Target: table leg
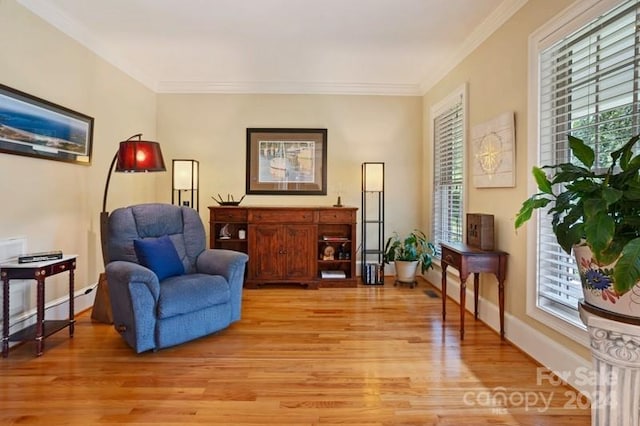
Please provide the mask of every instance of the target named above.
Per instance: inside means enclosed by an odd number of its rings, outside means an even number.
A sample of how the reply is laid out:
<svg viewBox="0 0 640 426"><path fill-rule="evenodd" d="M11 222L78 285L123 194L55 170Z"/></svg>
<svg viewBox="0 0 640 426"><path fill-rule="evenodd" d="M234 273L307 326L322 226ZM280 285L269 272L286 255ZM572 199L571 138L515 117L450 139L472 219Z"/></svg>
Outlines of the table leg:
<svg viewBox="0 0 640 426"><path fill-rule="evenodd" d="M499 305L500 327L500 335L502 340L505 340L504 323L504 279L500 279L498 283L499 299Z"/></svg>
<svg viewBox="0 0 640 426"><path fill-rule="evenodd" d="M37 290L36 304L37 304L36 333L35 339L36 345L36 356L42 356L44 349L44 288L45 274L42 271L36 272Z"/></svg>
<svg viewBox="0 0 640 426"><path fill-rule="evenodd" d="M460 280L460 339L463 340L464 338L464 322L466 302L466 277L463 279L461 275Z"/></svg>
<svg viewBox="0 0 640 426"><path fill-rule="evenodd" d="M69 329L69 334L73 338L75 321L74 316L74 270L73 268L69 270Z"/></svg>
<svg viewBox="0 0 640 426"><path fill-rule="evenodd" d="M446 305L447 283L447 278L446 272L448 265L447 263L442 262L441 266L442 266L441 286L442 306L442 317L443 325L444 325L446 314Z"/></svg>
<svg viewBox="0 0 640 426"><path fill-rule="evenodd" d="M2 350L2 355L4 359L8 356L9 334L9 279L7 275L3 273L2 275L3 289L3 327Z"/></svg>
<svg viewBox="0 0 640 426"><path fill-rule="evenodd" d="M479 289L479 273L475 273L473 274L474 278L474 317L476 321L478 318L478 309Z"/></svg>

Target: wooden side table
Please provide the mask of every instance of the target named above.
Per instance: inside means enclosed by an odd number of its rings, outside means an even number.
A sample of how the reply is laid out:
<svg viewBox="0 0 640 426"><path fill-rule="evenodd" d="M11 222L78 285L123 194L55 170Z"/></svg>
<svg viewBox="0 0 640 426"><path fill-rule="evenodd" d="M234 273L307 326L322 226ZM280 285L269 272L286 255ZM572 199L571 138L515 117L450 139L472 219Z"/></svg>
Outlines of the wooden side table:
<svg viewBox="0 0 640 426"><path fill-rule="evenodd" d="M8 262L0 265L0 274L3 284L3 323L2 356L6 359L9 349L9 341L15 341L36 340L36 356L42 355L44 348L44 339L68 326L70 337L73 337L74 329L74 271L76 267L76 255L66 255L61 259L48 261L29 263ZM37 284L36 311L37 309L36 323L9 336L9 313L10 309L9 286L11 279L34 279ZM65 271L69 271L69 318L65 320L45 320L44 316L45 294L45 278Z"/></svg>
<svg viewBox="0 0 640 426"><path fill-rule="evenodd" d="M451 266L459 271L460 279L460 339L464 340L464 321L466 298L466 280L471 272L474 277L474 316L477 321L478 315L479 273L484 272L494 273L498 281L499 300L500 334L502 341L505 337L504 330L504 283L506 276L506 264L508 253L495 250L483 250L460 243L441 243L442 253L441 263L442 267L442 317L444 323L446 315L447 267Z"/></svg>

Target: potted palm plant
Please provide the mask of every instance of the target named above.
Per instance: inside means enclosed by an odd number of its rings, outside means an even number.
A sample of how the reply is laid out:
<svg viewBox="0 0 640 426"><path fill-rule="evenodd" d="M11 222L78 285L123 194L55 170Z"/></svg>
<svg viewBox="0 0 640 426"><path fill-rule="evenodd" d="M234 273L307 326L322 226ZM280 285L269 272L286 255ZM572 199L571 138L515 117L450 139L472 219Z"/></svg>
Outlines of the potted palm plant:
<svg viewBox="0 0 640 426"><path fill-rule="evenodd" d="M416 282L416 275L418 264L420 264L422 273L433 267L432 262L432 257L435 251L434 245L428 241L425 235L422 231L416 229L402 238L398 233L394 232L392 236L388 238L385 245L383 259L385 264L394 263L396 274L396 282L409 283L413 286Z"/></svg>
<svg viewBox="0 0 640 426"><path fill-rule="evenodd" d="M640 136L634 136L619 149L611 153L611 165L605 170L594 169L595 152L579 138L569 136L569 148L577 163L568 162L550 166L534 167L532 172L540 191L524 201L516 217L515 224L516 229L530 219L534 210L549 207L552 227L559 245L568 253L574 252L586 302L598 307L618 313L635 316L640 315L640 299L632 289L637 286L640 279L640 154L634 154L633 148ZM547 177L545 171L551 171L551 177ZM640 285L637 292L640 296Z"/></svg>

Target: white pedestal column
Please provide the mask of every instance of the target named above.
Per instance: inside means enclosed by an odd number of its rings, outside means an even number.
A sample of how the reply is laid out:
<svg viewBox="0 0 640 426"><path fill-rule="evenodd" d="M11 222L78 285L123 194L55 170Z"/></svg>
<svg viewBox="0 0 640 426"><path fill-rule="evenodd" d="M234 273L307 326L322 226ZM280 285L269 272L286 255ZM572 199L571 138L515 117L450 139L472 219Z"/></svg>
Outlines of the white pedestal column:
<svg viewBox="0 0 640 426"><path fill-rule="evenodd" d="M640 319L619 316L580 302L579 310L581 319L587 326L590 337L590 344L595 374L595 383L593 395L591 395L592 411L592 426L625 426L640 425Z"/></svg>

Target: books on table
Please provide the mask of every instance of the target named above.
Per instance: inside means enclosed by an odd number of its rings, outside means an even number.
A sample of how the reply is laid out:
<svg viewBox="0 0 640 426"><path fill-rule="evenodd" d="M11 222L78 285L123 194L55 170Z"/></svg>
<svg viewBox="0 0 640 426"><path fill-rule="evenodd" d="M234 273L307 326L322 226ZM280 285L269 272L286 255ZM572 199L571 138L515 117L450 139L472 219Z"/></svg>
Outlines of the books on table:
<svg viewBox="0 0 640 426"><path fill-rule="evenodd" d="M22 255L18 256L18 263L31 263L62 259L63 255L62 250L54 250L50 251L42 252L29 253Z"/></svg>
<svg viewBox="0 0 640 426"><path fill-rule="evenodd" d="M338 236L324 235L322 238L323 241L332 242L344 242L349 241L348 237Z"/></svg>
<svg viewBox="0 0 640 426"><path fill-rule="evenodd" d="M344 271L340 270L322 270L321 273L321 278L324 279L342 279L346 278L346 275Z"/></svg>

